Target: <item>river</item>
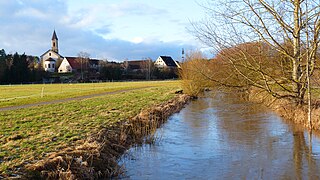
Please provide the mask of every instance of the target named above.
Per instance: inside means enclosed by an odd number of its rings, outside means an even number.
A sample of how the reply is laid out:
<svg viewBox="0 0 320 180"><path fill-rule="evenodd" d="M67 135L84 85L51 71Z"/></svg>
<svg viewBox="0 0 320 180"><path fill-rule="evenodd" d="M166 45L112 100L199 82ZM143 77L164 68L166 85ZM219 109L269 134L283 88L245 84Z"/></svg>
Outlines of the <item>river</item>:
<svg viewBox="0 0 320 180"><path fill-rule="evenodd" d="M180 112L171 116L168 121L158 130L156 136L162 138L155 144L131 148L118 163L125 167L125 174L120 178L125 179L320 179L320 140L318 136L291 124L285 122L278 116L261 105L248 102L242 100L236 95L228 93L217 93L211 97L204 97L190 103Z"/></svg>

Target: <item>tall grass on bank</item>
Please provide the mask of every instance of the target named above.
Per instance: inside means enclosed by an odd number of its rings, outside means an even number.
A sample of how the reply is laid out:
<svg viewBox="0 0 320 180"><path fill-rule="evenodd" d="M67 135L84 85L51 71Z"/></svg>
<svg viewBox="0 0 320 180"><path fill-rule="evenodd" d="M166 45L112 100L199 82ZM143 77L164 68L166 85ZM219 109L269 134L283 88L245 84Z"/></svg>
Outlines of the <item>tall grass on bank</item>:
<svg viewBox="0 0 320 180"><path fill-rule="evenodd" d="M57 152L67 147L71 147L75 146L87 137L98 132L104 128L111 128L119 123L127 120L133 117L142 110L151 106L168 100L174 97L174 91L179 88L178 82L164 82L158 87L151 87L146 89L120 93L82 100L36 107L11 111L0 112L0 170L1 174L10 174L20 170L20 168L27 164L33 163L47 156L52 152Z"/></svg>

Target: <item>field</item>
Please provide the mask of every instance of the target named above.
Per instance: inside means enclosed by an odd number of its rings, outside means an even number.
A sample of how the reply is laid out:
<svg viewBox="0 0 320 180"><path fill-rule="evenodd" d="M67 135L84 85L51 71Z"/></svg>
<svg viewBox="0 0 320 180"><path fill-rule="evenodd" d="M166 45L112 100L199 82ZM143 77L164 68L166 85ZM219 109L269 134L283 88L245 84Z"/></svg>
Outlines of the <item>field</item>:
<svg viewBox="0 0 320 180"><path fill-rule="evenodd" d="M38 106L11 111L0 111L0 174L9 174L13 172L18 168L25 164L32 163L44 157L51 152L56 152L64 148L77 145L77 141L85 138L103 128L107 128L115 124L120 121L125 121L133 117L141 111L141 110L168 100L175 96L174 92L179 88L179 81L164 81L160 82L132 82L92 84L68 84L34 85L0 86L1 102L1 107L26 104L30 103L47 101L72 97L122 90L133 90L84 99L79 101L69 101L61 103ZM43 98L39 93L45 88Z"/></svg>
<svg viewBox="0 0 320 180"><path fill-rule="evenodd" d="M110 92L118 90L122 90L138 88L152 86L161 86L167 84L167 81L162 82L152 81L147 82L117 82L103 83L65 84L48 84L26 85L12 85L0 86L0 107L4 107L20 105L34 103L67 98L87 95L101 93L106 92Z"/></svg>

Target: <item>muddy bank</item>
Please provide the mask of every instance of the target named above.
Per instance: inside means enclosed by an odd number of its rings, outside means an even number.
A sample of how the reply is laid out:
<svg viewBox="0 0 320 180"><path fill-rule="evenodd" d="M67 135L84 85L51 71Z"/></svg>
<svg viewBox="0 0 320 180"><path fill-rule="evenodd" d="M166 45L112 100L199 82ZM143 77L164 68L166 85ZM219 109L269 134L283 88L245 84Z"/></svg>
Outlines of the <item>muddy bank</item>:
<svg viewBox="0 0 320 180"><path fill-rule="evenodd" d="M277 99L273 97L269 94L263 91L255 89L250 89L252 90L248 90L248 100L256 102L261 103L269 107L274 111L280 116L284 118L284 120L292 122L296 124L298 124L302 125L306 128L316 130L320 130L320 112L319 103L315 102L313 102L312 115L312 127L310 127L310 125L308 121L308 110L307 105L300 105L298 106L294 103L286 99Z"/></svg>
<svg viewBox="0 0 320 180"><path fill-rule="evenodd" d="M24 171L24 178L29 179L41 178L42 179L90 179L109 178L117 175L123 171L117 164L117 159L130 147L135 144L144 143L152 140L152 134L162 123L166 121L169 116L181 110L190 99L190 97L186 95L177 95L176 97L169 101L143 111L132 119L121 123L116 124L111 128L103 129L98 133L84 140L77 142L78 146L65 149L57 153L53 153L44 159L35 164L27 165Z"/></svg>

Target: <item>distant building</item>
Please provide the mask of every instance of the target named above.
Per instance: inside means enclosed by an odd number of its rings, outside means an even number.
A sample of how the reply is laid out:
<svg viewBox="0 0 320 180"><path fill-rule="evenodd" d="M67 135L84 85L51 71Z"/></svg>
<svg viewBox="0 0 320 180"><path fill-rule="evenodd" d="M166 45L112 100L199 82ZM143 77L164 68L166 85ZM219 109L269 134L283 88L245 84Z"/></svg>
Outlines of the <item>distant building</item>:
<svg viewBox="0 0 320 180"><path fill-rule="evenodd" d="M69 73L74 72L78 69L80 69L80 61L79 63L75 57L65 57L61 63L61 64L58 69L58 72L61 73Z"/></svg>
<svg viewBox="0 0 320 180"><path fill-rule="evenodd" d="M154 65L159 68L180 68L180 67L179 63L178 63L171 58L173 57L167 56L159 56L157 60L155 61Z"/></svg>
<svg viewBox="0 0 320 180"><path fill-rule="evenodd" d="M40 59L42 63L42 65L45 71L50 72L55 72L58 67L57 68L57 63L58 61L62 61L64 57L63 56L59 54L58 45L58 39L55 31L54 31L52 36L51 43L51 49L50 49L44 53L40 56Z"/></svg>
<svg viewBox="0 0 320 180"><path fill-rule="evenodd" d="M79 72L83 71L98 72L100 65L100 60L92 59L82 59L78 57L65 57L61 63L61 64L58 69L58 72L61 73Z"/></svg>
<svg viewBox="0 0 320 180"><path fill-rule="evenodd" d="M125 62L124 60L123 67L124 65L124 70L134 72L143 72L149 69L152 65L152 60L126 60Z"/></svg>

